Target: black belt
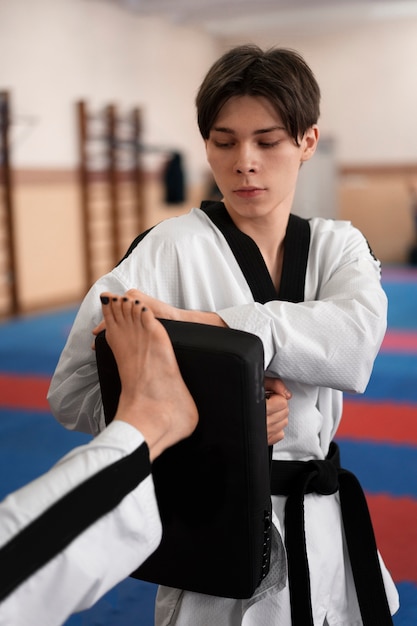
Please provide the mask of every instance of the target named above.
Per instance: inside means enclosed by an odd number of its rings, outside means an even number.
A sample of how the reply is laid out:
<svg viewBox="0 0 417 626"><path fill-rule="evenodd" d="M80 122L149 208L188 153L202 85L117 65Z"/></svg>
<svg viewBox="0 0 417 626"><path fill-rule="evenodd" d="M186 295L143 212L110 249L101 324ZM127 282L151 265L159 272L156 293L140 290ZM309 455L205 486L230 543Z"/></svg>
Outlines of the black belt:
<svg viewBox="0 0 417 626"><path fill-rule="evenodd" d="M292 619L293 626L313 626L309 571L305 539L303 499L305 494L313 492L325 495L329 495L339 491L343 523L359 605L364 626L393 626L393 621L390 613L378 557L376 543L365 495L356 477L350 472L341 468L339 448L336 443L332 442L326 460L296 461L272 461L271 480L271 494L288 496L285 509L285 531L288 560L288 572Z"/></svg>

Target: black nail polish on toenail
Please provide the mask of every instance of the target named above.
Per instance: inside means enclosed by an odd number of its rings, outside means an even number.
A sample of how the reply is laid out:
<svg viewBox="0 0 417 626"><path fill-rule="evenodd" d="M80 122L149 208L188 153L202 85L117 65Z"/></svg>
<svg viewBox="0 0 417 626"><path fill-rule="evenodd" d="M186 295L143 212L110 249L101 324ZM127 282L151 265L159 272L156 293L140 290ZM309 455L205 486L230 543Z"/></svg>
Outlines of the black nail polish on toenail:
<svg viewBox="0 0 417 626"><path fill-rule="evenodd" d="M146 312L148 309L145 307L143 307L142 310L142 312Z"/></svg>
<svg viewBox="0 0 417 626"><path fill-rule="evenodd" d="M104 303L105 305L109 303L109 301L110 301L108 296L100 296L100 299L103 305Z"/></svg>
<svg viewBox="0 0 417 626"><path fill-rule="evenodd" d="M123 301L126 302L128 301L128 298L127 297L123 297Z"/></svg>
<svg viewBox="0 0 417 626"><path fill-rule="evenodd" d="M140 301L139 300L135 300L134 304L135 302L135 305L139 305L140 303Z"/></svg>
<svg viewBox="0 0 417 626"><path fill-rule="evenodd" d="M117 302L118 300L118 298L117 297L113 297L112 300L113 302Z"/></svg>

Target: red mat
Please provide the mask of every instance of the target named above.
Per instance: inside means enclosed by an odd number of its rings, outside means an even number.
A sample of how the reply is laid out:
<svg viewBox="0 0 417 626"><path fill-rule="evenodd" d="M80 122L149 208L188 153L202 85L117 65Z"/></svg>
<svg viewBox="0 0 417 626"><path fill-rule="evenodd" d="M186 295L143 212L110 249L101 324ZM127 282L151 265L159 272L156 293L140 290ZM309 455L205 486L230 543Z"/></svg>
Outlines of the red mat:
<svg viewBox="0 0 417 626"><path fill-rule="evenodd" d="M412 582L417 584L417 555L416 551L417 541L417 503L414 499L406 497L395 497L382 494L380 495L367 495L367 500L373 524L378 547L391 574L396 582Z"/></svg>
<svg viewBox="0 0 417 626"><path fill-rule="evenodd" d="M396 582L409 581L417 584L417 558L412 551L417 544L417 502L411 498L385 495L366 495L374 526L378 546L388 567ZM338 431L338 438L346 437L351 439L417 445L417 406L405 405L345 400L343 419ZM10 408L49 411L49 406L46 397L50 382L50 377L14 376L1 374L0 379L0 390L1 406Z"/></svg>
<svg viewBox="0 0 417 626"><path fill-rule="evenodd" d="M49 410L49 406L46 397L50 382L50 377L21 376L0 374L0 391L1 407L7 408L26 409L41 411Z"/></svg>
<svg viewBox="0 0 417 626"><path fill-rule="evenodd" d="M380 350L383 352L417 353L417 333L413 332L392 331L388 331L385 336Z"/></svg>
<svg viewBox="0 0 417 626"><path fill-rule="evenodd" d="M417 445L417 405L392 403L385 402L383 403L345 400L342 421L336 436L359 440L371 440L377 442Z"/></svg>

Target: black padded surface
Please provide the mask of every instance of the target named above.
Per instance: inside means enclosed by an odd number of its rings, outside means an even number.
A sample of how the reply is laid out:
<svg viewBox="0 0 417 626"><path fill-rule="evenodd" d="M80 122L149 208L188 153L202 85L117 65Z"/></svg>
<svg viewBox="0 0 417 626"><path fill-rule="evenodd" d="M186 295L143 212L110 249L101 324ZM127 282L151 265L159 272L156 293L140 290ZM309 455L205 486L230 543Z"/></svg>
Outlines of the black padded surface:
<svg viewBox="0 0 417 626"><path fill-rule="evenodd" d="M192 436L164 452L153 464L153 477L163 528L162 542L154 554L132 575L150 582L220 596L239 598L250 597L269 568L269 557L271 508L269 482L269 458L267 442L264 391L263 346L258 337L241 331L197 324L161 320L171 338L181 372L199 410L199 423ZM120 392L120 382L115 361L103 333L96 339L96 354L104 407L107 423L113 418Z"/></svg>

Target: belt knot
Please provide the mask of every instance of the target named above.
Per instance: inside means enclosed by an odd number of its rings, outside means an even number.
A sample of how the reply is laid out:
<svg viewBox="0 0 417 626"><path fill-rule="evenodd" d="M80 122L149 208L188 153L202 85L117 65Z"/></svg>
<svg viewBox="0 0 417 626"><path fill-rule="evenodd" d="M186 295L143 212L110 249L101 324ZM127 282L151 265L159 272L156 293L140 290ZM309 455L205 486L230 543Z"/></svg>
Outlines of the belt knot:
<svg viewBox="0 0 417 626"><path fill-rule="evenodd" d="M326 459L324 460L313 460L306 462L305 470L309 473L311 473L311 478L309 482L309 492L310 490L323 495L329 495L335 493L339 488L338 469L331 460Z"/></svg>

